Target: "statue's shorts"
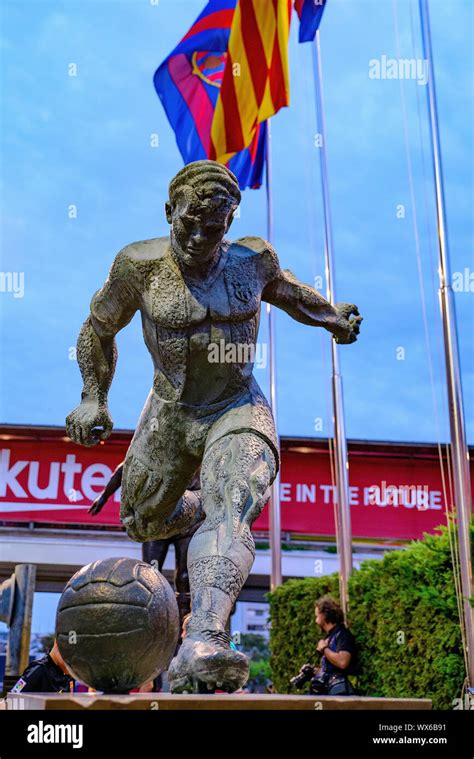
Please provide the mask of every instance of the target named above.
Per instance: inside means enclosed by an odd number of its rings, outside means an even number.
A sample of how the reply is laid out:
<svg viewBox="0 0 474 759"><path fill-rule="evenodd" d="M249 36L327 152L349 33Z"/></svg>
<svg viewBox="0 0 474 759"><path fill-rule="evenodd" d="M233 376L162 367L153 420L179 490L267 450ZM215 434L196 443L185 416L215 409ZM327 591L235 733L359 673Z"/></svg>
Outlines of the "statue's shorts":
<svg viewBox="0 0 474 759"><path fill-rule="evenodd" d="M121 519L125 517L138 507L145 518L148 504L151 511L166 513L181 496L212 445L226 435L241 432L251 432L263 439L271 449L276 462L275 477L278 470L279 454L274 422L270 407L256 381L252 378L249 388L238 397L211 406L201 407L166 401L158 397L154 390L150 392L125 459L122 482L121 503Z"/></svg>

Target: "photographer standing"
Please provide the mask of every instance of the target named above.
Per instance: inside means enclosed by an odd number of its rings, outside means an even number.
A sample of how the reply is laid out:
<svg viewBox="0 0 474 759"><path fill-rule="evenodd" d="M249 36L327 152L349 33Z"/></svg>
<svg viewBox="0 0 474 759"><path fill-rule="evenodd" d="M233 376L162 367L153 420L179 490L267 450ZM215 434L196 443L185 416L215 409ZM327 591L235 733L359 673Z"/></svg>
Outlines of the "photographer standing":
<svg viewBox="0 0 474 759"><path fill-rule="evenodd" d="M329 596L324 596L315 603L315 621L327 636L318 642L317 650L322 656L320 667L311 681L311 693L316 694L339 695L353 695L355 692L347 676L356 672L357 664L357 658L356 645L354 637L344 624L342 610L336 600Z"/></svg>

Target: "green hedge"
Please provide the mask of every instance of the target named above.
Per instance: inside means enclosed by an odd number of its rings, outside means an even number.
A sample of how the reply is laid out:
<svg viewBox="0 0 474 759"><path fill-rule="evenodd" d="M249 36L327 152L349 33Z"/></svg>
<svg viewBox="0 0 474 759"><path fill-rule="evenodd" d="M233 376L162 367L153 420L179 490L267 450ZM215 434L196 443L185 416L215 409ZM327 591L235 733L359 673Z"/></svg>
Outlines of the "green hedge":
<svg viewBox="0 0 474 759"><path fill-rule="evenodd" d="M349 625L357 640L360 652L361 670L356 686L363 695L389 697L424 697L433 699L433 708L448 709L453 707L453 699L460 697L465 672L447 529L439 527L437 535L425 535L424 541L413 541L406 549L387 553L382 560L367 560L351 577L349 586L350 602ZM269 594L271 626L270 640L272 676L276 691L282 693L292 692L288 681L306 661L320 662L314 647L323 633L314 623L314 601L326 593L339 597L338 574L330 576L289 581Z"/></svg>

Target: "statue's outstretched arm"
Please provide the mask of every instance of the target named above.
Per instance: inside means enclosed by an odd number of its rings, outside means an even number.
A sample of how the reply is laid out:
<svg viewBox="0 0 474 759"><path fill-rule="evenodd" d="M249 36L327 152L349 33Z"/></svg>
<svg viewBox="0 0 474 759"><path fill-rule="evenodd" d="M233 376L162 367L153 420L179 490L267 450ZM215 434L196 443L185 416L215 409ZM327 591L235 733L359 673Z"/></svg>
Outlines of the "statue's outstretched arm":
<svg viewBox="0 0 474 759"><path fill-rule="evenodd" d="M263 300L284 310L294 319L306 325L323 327L332 333L337 343L351 343L355 341L359 332L362 319L357 308L354 304L341 303L333 306L312 287L299 281L290 270L282 270L278 268L272 279L263 290L262 296Z"/></svg>
<svg viewBox="0 0 474 759"><path fill-rule="evenodd" d="M80 405L70 413L66 420L66 428L68 436L77 443L87 446L93 446L110 435L113 426L107 403L107 397L114 373L117 357L117 350L115 336L132 318L139 306L139 296L140 292L138 274L123 250L116 258L104 285L92 298L90 315L83 324L77 341L77 358L83 381L83 388Z"/></svg>

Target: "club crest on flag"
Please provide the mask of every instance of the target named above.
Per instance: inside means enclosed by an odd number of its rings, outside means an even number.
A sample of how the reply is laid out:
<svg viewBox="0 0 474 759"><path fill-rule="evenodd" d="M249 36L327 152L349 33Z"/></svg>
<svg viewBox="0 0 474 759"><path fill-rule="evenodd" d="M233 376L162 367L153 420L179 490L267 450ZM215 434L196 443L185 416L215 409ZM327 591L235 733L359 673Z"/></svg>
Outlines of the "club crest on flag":
<svg viewBox="0 0 474 759"><path fill-rule="evenodd" d="M221 86L226 63L227 53L212 52L206 51L196 51L192 56L191 60L192 64L192 73L202 79L205 83L218 88Z"/></svg>

